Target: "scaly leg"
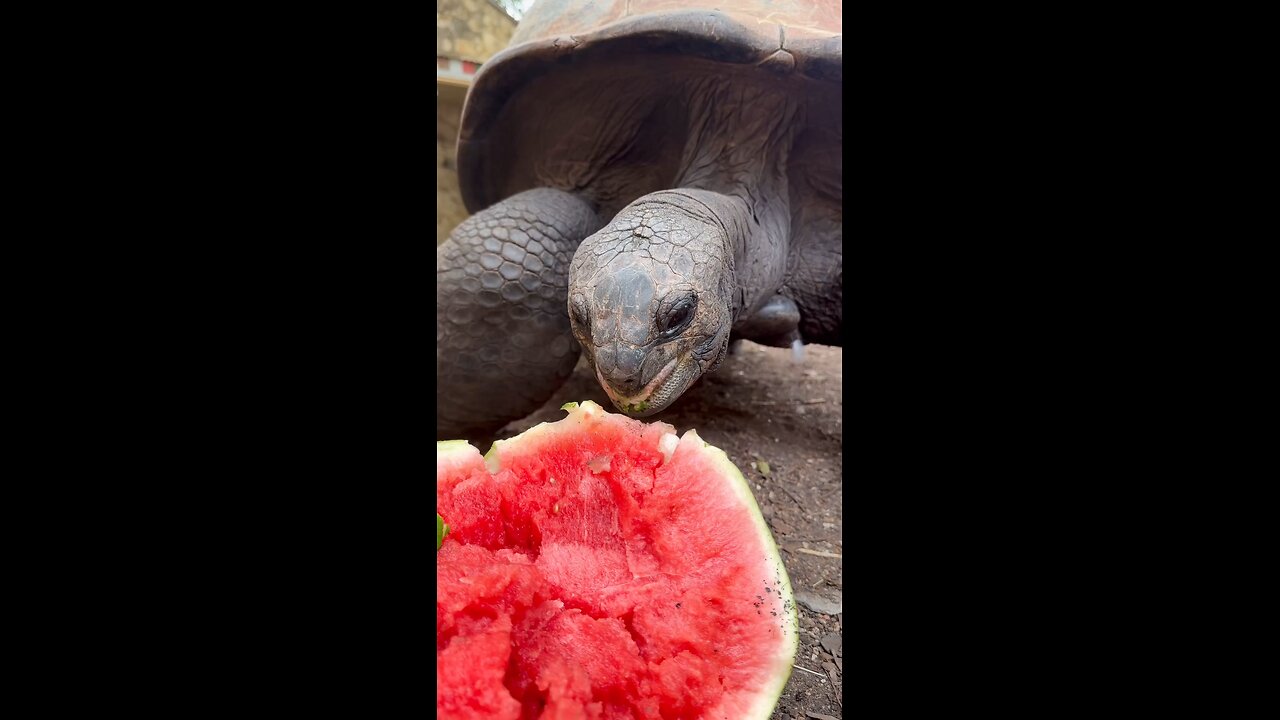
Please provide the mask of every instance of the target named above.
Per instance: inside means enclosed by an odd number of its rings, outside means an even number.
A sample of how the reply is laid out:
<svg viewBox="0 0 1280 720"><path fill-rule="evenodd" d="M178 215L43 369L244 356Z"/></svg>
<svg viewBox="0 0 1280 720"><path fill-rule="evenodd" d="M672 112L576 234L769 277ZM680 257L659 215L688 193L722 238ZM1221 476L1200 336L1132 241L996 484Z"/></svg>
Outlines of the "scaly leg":
<svg viewBox="0 0 1280 720"><path fill-rule="evenodd" d="M525 417L548 400L573 371L580 349L572 335L567 313L567 276L572 255L583 238L596 231L602 224L588 203L570 193L543 188L519 193L465 220L437 250L436 290L437 392L437 439L465 439L490 435L510 421Z"/></svg>

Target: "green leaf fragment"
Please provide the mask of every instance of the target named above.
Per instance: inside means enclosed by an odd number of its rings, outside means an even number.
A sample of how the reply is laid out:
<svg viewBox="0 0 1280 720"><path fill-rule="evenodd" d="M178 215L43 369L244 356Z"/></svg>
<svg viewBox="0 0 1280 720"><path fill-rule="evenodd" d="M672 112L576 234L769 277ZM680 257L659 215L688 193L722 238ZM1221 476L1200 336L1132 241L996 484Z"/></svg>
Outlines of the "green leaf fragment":
<svg viewBox="0 0 1280 720"><path fill-rule="evenodd" d="M440 549L443 539L449 530L449 526L443 522L442 518L437 512L437 550Z"/></svg>
<svg viewBox="0 0 1280 720"><path fill-rule="evenodd" d="M769 477L771 470L769 464L765 461L757 456L756 461L751 463L752 467L762 474L765 477Z"/></svg>

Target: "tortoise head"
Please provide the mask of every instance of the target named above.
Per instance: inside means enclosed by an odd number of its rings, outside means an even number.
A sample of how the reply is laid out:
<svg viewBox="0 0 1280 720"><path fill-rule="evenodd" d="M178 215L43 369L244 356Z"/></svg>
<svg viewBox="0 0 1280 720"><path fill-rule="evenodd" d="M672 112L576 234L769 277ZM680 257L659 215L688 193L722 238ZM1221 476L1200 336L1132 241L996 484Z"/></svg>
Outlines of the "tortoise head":
<svg viewBox="0 0 1280 720"><path fill-rule="evenodd" d="M713 369L725 358L733 317L734 273L729 231L696 191L667 191L646 195L622 210L608 225L582 242L570 266L568 301L572 330L606 392L619 410L634 417L645 417L666 408L705 372Z"/></svg>

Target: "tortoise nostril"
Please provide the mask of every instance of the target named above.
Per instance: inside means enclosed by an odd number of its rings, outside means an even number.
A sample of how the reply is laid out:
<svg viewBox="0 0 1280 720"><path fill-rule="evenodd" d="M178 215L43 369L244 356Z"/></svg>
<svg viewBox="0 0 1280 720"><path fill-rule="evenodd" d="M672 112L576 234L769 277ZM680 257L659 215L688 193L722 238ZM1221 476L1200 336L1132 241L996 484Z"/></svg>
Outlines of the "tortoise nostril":
<svg viewBox="0 0 1280 720"><path fill-rule="evenodd" d="M638 376L632 376L613 380L613 384L616 390L625 395L633 395L643 387Z"/></svg>
<svg viewBox="0 0 1280 720"><path fill-rule="evenodd" d="M644 349L619 348L615 346L604 354L600 359L604 361L603 366L603 378L619 393L625 395L632 395L639 391L644 386L642 375L642 371L646 355Z"/></svg>

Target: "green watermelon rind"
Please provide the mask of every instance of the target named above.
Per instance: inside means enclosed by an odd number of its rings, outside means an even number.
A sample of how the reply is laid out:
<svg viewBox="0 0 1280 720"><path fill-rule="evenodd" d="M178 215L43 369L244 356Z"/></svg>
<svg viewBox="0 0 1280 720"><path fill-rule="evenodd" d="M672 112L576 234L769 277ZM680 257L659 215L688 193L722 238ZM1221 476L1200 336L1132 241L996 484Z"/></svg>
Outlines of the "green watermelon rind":
<svg viewBox="0 0 1280 720"><path fill-rule="evenodd" d="M784 564L776 543L747 481L739 469L723 450L702 440L695 430L690 429L681 439L690 438L700 443L704 452L712 458L714 464L718 465L723 475L732 481L731 486L738 497L749 509L757 530L766 541L762 543L768 553L768 561L777 572L787 627L787 641L777 656L784 666L778 668L774 683L761 689L757 703L748 711L747 718L766 718L770 716L790 677L798 647L798 614L793 590Z"/></svg>
<svg viewBox="0 0 1280 720"><path fill-rule="evenodd" d="M798 614L791 583L775 541L745 477L724 451L703 441L695 430L688 430L678 443L697 442L726 479L737 498L747 507L767 553L766 560L775 572L778 579L785 625L784 642L775 657L777 667L771 683L758 691L756 698L746 716L748 720L769 718L791 675L798 646ZM598 404L589 400L581 403L569 402L561 407L569 414L561 420L540 423L512 438L495 441L482 459L489 472L495 475L501 470L500 449L509 444L515 447L539 436L561 431L565 423L583 424L610 415ZM441 463L463 465L469 460L480 456L479 450L464 440L437 441L437 468ZM666 432L675 436L675 428L667 423L656 422L649 425L665 426Z"/></svg>

